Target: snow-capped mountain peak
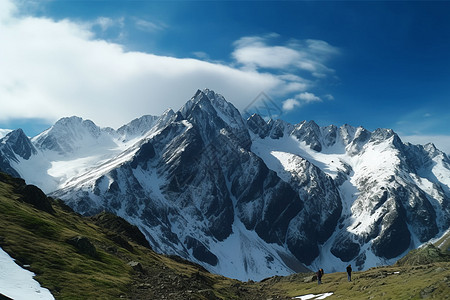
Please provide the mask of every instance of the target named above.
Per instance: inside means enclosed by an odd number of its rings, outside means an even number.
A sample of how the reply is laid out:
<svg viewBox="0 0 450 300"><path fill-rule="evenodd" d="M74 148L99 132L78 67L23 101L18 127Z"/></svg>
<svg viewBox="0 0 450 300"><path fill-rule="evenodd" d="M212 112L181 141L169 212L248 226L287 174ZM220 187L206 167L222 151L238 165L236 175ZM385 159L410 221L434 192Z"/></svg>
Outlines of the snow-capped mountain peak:
<svg viewBox="0 0 450 300"><path fill-rule="evenodd" d="M168 254L175 254L199 263L210 271L245 280L292 273L307 265L312 268L327 265L330 271L339 270L351 263L360 269L393 262L409 250L443 233L450 225L450 162L448 157L431 144L425 146L406 144L390 129L368 130L350 125L321 127L312 120L291 124L281 120L266 120L256 114L244 121L237 109L222 96L208 89L200 90L177 112L168 109L161 117L145 116L134 120L118 129L100 128L92 122L76 117L64 118L31 141L18 131L0 140L0 169L20 176L66 202L81 214L93 214L105 210L111 211L139 227L155 250Z"/></svg>
<svg viewBox="0 0 450 300"><path fill-rule="evenodd" d="M36 147L43 150L50 150L62 155L72 154L76 152L98 144L103 143L111 139L108 133L110 131L101 128L96 125L90 120L84 120L80 117L72 116L74 117L63 118L59 120L50 128L33 138L32 140Z"/></svg>

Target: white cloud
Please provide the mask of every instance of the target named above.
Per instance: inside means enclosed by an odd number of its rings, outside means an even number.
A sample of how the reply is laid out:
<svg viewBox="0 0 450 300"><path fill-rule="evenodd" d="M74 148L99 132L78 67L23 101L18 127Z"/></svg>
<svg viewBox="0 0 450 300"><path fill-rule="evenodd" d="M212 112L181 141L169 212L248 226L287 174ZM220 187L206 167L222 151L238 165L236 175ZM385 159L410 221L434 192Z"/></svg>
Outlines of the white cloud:
<svg viewBox="0 0 450 300"><path fill-rule="evenodd" d="M273 46L268 44L273 39L279 36L273 34L263 37L243 37L234 43L236 48L232 55L235 60L246 68L252 69L265 68L288 70L291 72L295 70L302 70L307 72L315 78L323 78L330 74L334 73L334 70L325 66L326 61L340 52L337 48L330 45L326 41L307 39L309 40L298 40L292 41L286 45L282 46L277 45Z"/></svg>
<svg viewBox="0 0 450 300"><path fill-rule="evenodd" d="M96 20L95 24L100 26L103 31L105 31L111 27L114 26L115 22L110 18L104 17L100 17Z"/></svg>
<svg viewBox="0 0 450 300"><path fill-rule="evenodd" d="M299 60L301 58L300 53L293 49L281 46L267 46L258 42L257 43L236 49L233 53L233 57L240 63L248 67L255 68L261 67L262 68L269 68L282 69L293 65L295 61Z"/></svg>
<svg viewBox="0 0 450 300"><path fill-rule="evenodd" d="M284 101L283 102L282 107L283 111L285 111L287 112L292 110L296 108L297 107L301 106L301 104L298 100L294 99L290 98L292 99L288 99Z"/></svg>
<svg viewBox="0 0 450 300"><path fill-rule="evenodd" d="M158 115L170 107L176 110L194 94L196 89L208 87L222 94L238 108L244 109L262 90L276 97L283 97L291 93L303 92L312 86L312 82L292 73L274 74L251 69L242 69L216 62L160 56L141 52L127 52L121 45L98 39L91 28L93 24L79 23L68 20L57 21L47 18L25 16L19 17L13 14L15 8L11 1L0 0L0 83L0 121L28 118L40 118L53 122L62 117L75 115L94 120L98 125L117 127L144 114ZM297 55L294 50L281 46L268 49L261 49L259 60L254 60L258 64L263 64L268 52L273 54L286 53L287 57L271 64L275 66L285 66L293 61L293 57ZM98 18L97 24L106 30L112 26L117 25L117 20ZM254 44L258 38L250 38L245 42ZM237 44L244 43L245 39L241 39Z"/></svg>
<svg viewBox="0 0 450 300"><path fill-rule="evenodd" d="M106 17L99 17L91 24L89 25L94 26L98 26L100 27L102 31L106 31L111 28L115 27L122 28L124 27L124 21L125 21L123 17L116 19L114 19Z"/></svg>
<svg viewBox="0 0 450 300"><path fill-rule="evenodd" d="M326 42L321 40L307 39L307 40L303 42L306 44L309 49L309 52L313 54L322 60L324 60L330 57L339 53L339 49L333 46L332 46Z"/></svg>
<svg viewBox="0 0 450 300"><path fill-rule="evenodd" d="M5 22L9 21L12 17L12 16L16 11L16 6L10 1L6 1L0 0L0 22Z"/></svg>
<svg viewBox="0 0 450 300"><path fill-rule="evenodd" d="M307 103L312 102L318 102L322 101L321 99L312 93L306 92L305 92L296 96L297 98L302 100Z"/></svg>
<svg viewBox="0 0 450 300"><path fill-rule="evenodd" d="M234 43L235 49L232 54L232 56L243 70L252 70L256 72L263 70L270 70L275 73L279 73L278 78L287 81L280 94L289 94L296 93L296 97L285 100L282 104L284 111L290 111L309 103L322 101L320 98L307 90L313 88L322 79L334 74L334 70L324 64L332 57L338 54L339 50L324 41L308 39L309 40L295 40L291 41L285 45L272 45L274 40L280 36L276 34L263 36L248 36L240 39ZM328 94L323 97L329 100L334 99L332 95Z"/></svg>
<svg viewBox="0 0 450 300"><path fill-rule="evenodd" d="M322 102L322 99L315 95L315 94L308 92L302 92L304 93L297 94L294 98L290 98L284 101L283 102L282 107L283 111L288 112L293 110L306 104L308 104L312 102Z"/></svg>

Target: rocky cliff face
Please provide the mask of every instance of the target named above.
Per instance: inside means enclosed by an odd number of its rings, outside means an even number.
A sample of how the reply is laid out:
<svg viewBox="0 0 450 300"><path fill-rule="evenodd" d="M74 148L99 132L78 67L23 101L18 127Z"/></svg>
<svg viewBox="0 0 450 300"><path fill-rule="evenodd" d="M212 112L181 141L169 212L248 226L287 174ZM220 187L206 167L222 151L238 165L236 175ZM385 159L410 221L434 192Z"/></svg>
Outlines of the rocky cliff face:
<svg viewBox="0 0 450 300"><path fill-rule="evenodd" d="M317 192L299 179L292 186L304 187L305 193L300 193L302 199L313 198L307 202L315 200L326 204L322 209L318 203L311 205L322 214L327 211L331 217L332 203L342 203L342 213L328 220L339 219L337 227L332 229L333 235L327 240L319 240L322 250L320 256L316 255L313 265L340 265L344 262L354 263L361 269L381 263L395 260L409 249L416 247L449 228L449 180L448 157L431 145L417 146L402 143L400 139L392 130L380 129L373 132L345 125L340 128L333 126L321 128L313 122L303 122L274 137L268 134L274 130L269 123L264 130L265 136L259 131L253 131L256 137L252 150L264 159L266 163L288 182L298 178L308 178L308 174L314 175L313 186L318 184ZM341 201L323 201L334 198L320 193L325 191L334 195ZM306 170L308 163L312 164L319 171ZM308 224L321 224L311 219Z"/></svg>
<svg viewBox="0 0 450 300"><path fill-rule="evenodd" d="M306 265L312 268L326 265L337 270L352 262L360 269L394 261L411 249L444 232L450 226L450 162L447 156L431 145L419 146L404 144L392 130L380 129L373 132L347 125L321 127L311 121L293 125L280 120L266 121L257 114L244 121L239 112L220 95L208 90L199 91L177 112L169 110L159 117L144 116L129 123L118 130L98 128L94 123L74 117L60 120L52 128L30 141L8 144L14 139L2 140L1 157L11 173L15 172L34 184L32 173L22 171L31 169L37 161L46 160L46 180L53 180L47 192L63 199L79 213L90 215L106 210L124 218L139 227L155 251L178 255L201 264L211 271L239 279L261 279L268 276L290 274ZM61 160L71 175L61 172ZM10 151L22 157L13 161Z"/></svg>
<svg viewBox="0 0 450 300"><path fill-rule="evenodd" d="M17 163L21 160L26 160L37 153L35 148L28 137L25 134L22 129L17 129L7 134L2 138L0 140L0 171L13 175L11 176L20 177L20 175L11 165L11 163Z"/></svg>

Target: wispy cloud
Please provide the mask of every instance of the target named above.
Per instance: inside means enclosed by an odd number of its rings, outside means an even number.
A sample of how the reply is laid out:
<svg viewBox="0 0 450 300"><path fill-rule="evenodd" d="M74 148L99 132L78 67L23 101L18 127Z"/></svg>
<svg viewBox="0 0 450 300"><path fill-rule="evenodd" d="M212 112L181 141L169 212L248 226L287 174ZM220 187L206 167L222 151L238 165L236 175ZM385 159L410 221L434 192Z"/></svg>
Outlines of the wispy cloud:
<svg viewBox="0 0 450 300"><path fill-rule="evenodd" d="M195 51L197 52L193 52L192 54L199 59L204 60L210 60L210 59L209 55L205 52L201 51Z"/></svg>
<svg viewBox="0 0 450 300"><path fill-rule="evenodd" d="M325 99L330 100L330 101L335 100L334 96L330 94L327 94L323 96Z"/></svg>
<svg viewBox="0 0 450 300"><path fill-rule="evenodd" d="M124 26L124 18L112 19L113 18L103 17L98 17L92 24L92 26L98 26L100 27L102 31L106 31L111 28L116 27L123 28Z"/></svg>
<svg viewBox="0 0 450 300"><path fill-rule="evenodd" d="M291 97L283 101L282 105L285 112L291 111L304 105L309 103L322 101L322 99L310 92L319 81L330 76L334 75L335 71L332 68L325 66L328 61L340 53L339 49L324 41L311 39L301 40L291 40L284 44L278 44L274 43L281 37L277 34L271 34L262 36L250 36L241 38L234 43L235 48L232 55L238 66L244 70L250 70L256 72L269 72L276 75L287 83L282 93L292 93ZM334 98L330 93L323 97L328 100L333 100Z"/></svg>
<svg viewBox="0 0 450 300"><path fill-rule="evenodd" d="M273 45L273 40L279 36L275 34L270 34L272 35L243 37L234 43L235 49L232 55L235 60L246 68L255 69L265 68L283 70L287 70L291 72L300 70L305 71L310 75L317 78L323 78L335 71L324 64L332 57L340 53L337 47L332 46L325 41L309 39L303 40L293 40L284 45Z"/></svg>
<svg viewBox="0 0 450 300"><path fill-rule="evenodd" d="M162 23L158 23L142 19L136 18L134 18L134 22L137 29L142 31L149 32L155 32L163 30L167 28L167 25L166 25Z"/></svg>
<svg viewBox="0 0 450 300"><path fill-rule="evenodd" d="M296 108L312 102L322 102L322 99L312 93L308 92L304 92L299 94L298 94L293 98L288 99L284 101L283 102L283 106L282 104L283 111L288 112L293 110Z"/></svg>
<svg viewBox="0 0 450 300"><path fill-rule="evenodd" d="M243 67L244 56L233 64L188 58L178 58L147 53L126 51L122 45L101 39L93 28L94 24L102 30L110 30L121 26L121 19L98 18L92 24L81 23L66 19L58 21L47 18L14 15L15 6L12 1L2 0L0 5L0 77L1 120L5 121L13 119L38 118L53 122L57 119L64 116L76 115L93 120L102 126L117 127L142 114L160 114L169 107L177 109L199 88L208 87L221 93L242 110L262 91L281 98L291 94L298 95L309 90L313 82L293 72L283 72L283 68L287 69L297 61L293 58L303 55L299 49L291 48L287 45L271 47L267 46L265 37L258 39L262 48L258 59L246 58L249 64L253 63L256 67L252 69ZM244 50L244 46L257 45L258 37L240 39L236 44L237 49ZM269 53L286 53L287 58L271 64L266 61ZM138 22L144 29L159 29L150 23ZM275 68L274 73L259 69L264 65ZM296 101L307 101L299 96Z"/></svg>

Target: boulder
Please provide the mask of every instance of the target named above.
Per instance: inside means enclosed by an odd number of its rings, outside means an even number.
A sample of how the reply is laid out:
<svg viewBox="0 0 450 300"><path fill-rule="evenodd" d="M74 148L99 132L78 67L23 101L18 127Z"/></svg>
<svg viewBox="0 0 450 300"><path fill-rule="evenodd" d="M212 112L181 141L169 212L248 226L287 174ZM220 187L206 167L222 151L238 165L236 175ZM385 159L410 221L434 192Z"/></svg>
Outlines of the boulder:
<svg viewBox="0 0 450 300"><path fill-rule="evenodd" d="M19 187L18 192L22 194L22 199L23 201L32 205L37 209L44 211L51 214L55 214L55 212L52 206L50 198L46 196L44 192L37 187L33 185L24 185L24 186Z"/></svg>
<svg viewBox="0 0 450 300"><path fill-rule="evenodd" d="M92 243L87 237L77 236L67 240L67 244L68 243L74 246L80 253L89 255L90 256L96 259L98 255L95 247Z"/></svg>
<svg viewBox="0 0 450 300"><path fill-rule="evenodd" d="M141 273L144 273L144 269L141 263L134 261L132 261L127 264L133 268L133 270L134 270Z"/></svg>

